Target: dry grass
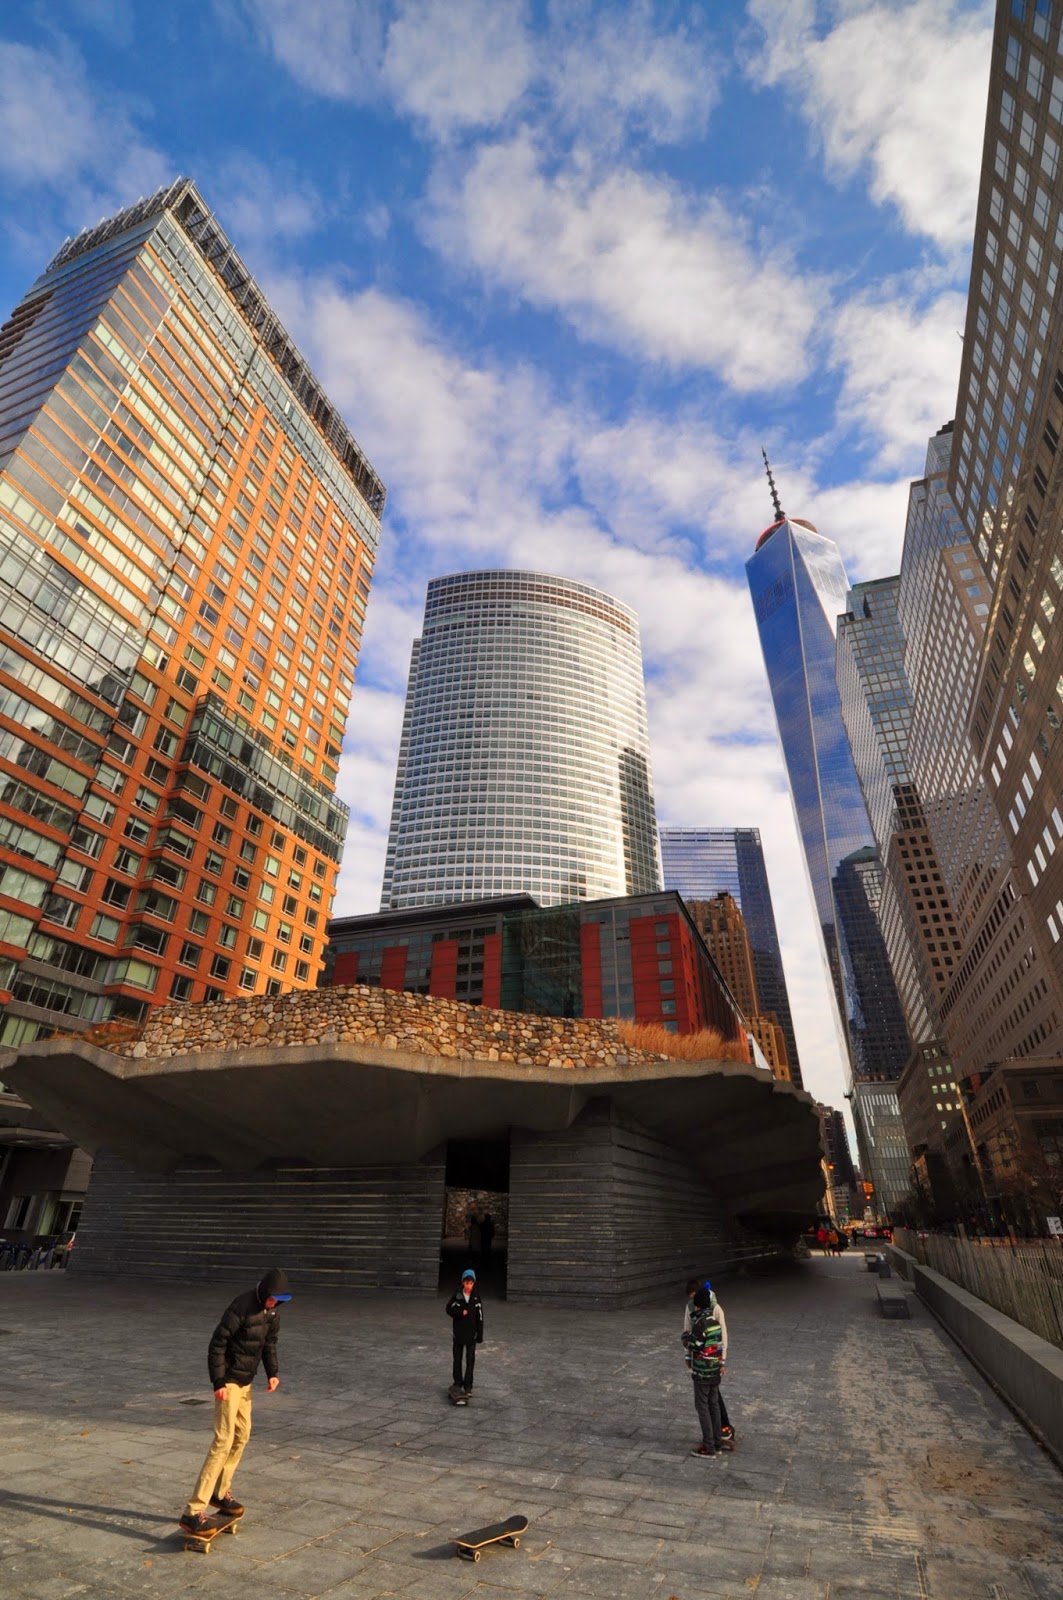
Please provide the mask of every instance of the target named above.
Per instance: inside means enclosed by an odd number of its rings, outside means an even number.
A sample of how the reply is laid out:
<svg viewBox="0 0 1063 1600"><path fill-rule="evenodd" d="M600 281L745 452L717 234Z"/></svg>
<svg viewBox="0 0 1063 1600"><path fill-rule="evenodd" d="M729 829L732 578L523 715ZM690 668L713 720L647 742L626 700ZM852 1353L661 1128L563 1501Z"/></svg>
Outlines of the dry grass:
<svg viewBox="0 0 1063 1600"><path fill-rule="evenodd" d="M745 1039L727 1040L714 1029L705 1029L695 1033L681 1034L672 1033L661 1024L618 1020L618 1032L620 1040L631 1047L684 1060L723 1060L749 1062L749 1055Z"/></svg>

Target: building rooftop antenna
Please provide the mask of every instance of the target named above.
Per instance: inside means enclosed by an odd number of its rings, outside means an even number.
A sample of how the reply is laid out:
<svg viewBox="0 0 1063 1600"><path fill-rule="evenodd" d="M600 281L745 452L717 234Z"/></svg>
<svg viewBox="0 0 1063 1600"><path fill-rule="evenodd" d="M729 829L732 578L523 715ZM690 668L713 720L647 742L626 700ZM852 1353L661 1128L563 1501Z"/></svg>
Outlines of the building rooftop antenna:
<svg viewBox="0 0 1063 1600"><path fill-rule="evenodd" d="M766 451L762 446L762 453L771 494L774 511L777 521L785 521L785 513L782 508Z"/></svg>

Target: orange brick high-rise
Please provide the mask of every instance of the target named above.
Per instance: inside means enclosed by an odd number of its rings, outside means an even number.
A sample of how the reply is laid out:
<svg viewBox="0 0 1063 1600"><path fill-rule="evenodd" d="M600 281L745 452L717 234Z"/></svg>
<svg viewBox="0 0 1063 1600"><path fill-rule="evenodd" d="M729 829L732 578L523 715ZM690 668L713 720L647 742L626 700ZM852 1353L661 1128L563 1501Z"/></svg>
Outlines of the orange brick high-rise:
<svg viewBox="0 0 1063 1600"><path fill-rule="evenodd" d="M142 1015L151 1004L315 986L347 819L334 790L383 504L384 488L192 183L184 180L64 244L0 333L0 1043Z"/></svg>

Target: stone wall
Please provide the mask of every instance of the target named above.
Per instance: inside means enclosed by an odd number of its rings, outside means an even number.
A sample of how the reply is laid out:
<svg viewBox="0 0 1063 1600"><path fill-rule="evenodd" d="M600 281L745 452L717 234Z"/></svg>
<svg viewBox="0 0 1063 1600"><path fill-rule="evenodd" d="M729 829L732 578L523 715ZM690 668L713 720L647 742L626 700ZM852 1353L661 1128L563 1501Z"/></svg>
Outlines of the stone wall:
<svg viewBox="0 0 1063 1600"><path fill-rule="evenodd" d="M780 1246L742 1230L687 1158L600 1100L592 1102L568 1130L553 1135L513 1129L511 1146L508 1298L567 1306L615 1308L676 1298L688 1278L700 1274L718 1276L746 1262L777 1257Z"/></svg>
<svg viewBox="0 0 1063 1600"><path fill-rule="evenodd" d="M347 1170L289 1167L243 1174L195 1164L164 1174L136 1172L105 1151L97 1157L70 1267L78 1272L194 1282L251 1278L273 1263L286 1267L300 1287L386 1288L399 1287L434 1290L438 1279L444 1196L445 1151L441 1148L413 1165Z"/></svg>
<svg viewBox="0 0 1063 1600"><path fill-rule="evenodd" d="M155 1009L141 1030L103 1026L87 1033L90 1041L124 1056L162 1058L259 1046L300 1046L336 1042L367 1043L443 1057L459 1057L551 1068L605 1067L655 1063L669 1058L621 1044L615 1019L569 1019L487 1009L436 997L354 985L293 992L277 997L258 996L190 1006L170 1005Z"/></svg>

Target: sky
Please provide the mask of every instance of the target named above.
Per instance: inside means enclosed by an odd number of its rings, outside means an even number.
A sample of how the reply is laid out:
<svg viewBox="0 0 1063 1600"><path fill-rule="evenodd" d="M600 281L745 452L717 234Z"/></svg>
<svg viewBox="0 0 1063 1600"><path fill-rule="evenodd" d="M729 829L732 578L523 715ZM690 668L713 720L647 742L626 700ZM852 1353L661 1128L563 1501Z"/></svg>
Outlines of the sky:
<svg viewBox="0 0 1063 1600"><path fill-rule="evenodd" d="M806 1087L841 1106L844 1072L743 566L772 516L759 450L767 448L784 507L838 543L852 582L898 569L909 481L922 474L927 438L954 414L988 76L993 6L982 0L713 0L701 5L622 0L182 0L180 7L135 0L9 0L0 12L0 316L6 316L64 238L181 175L194 178L389 489L341 776L341 794L353 810L335 914L377 910L409 654L432 576L507 565L592 582L640 613L658 819L664 824L761 828Z"/></svg>

